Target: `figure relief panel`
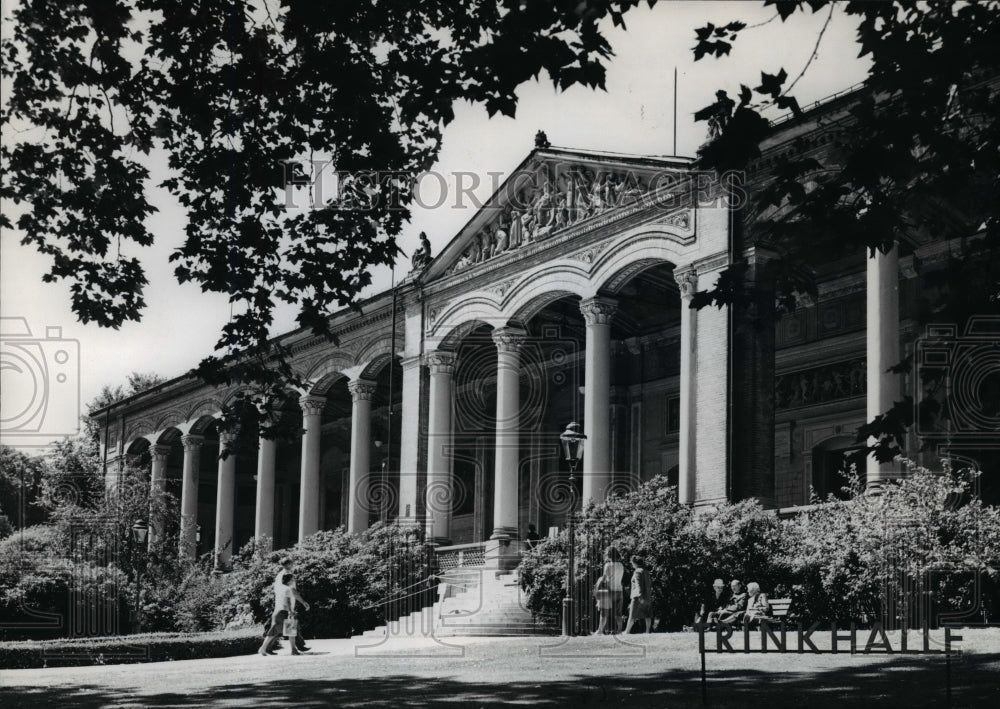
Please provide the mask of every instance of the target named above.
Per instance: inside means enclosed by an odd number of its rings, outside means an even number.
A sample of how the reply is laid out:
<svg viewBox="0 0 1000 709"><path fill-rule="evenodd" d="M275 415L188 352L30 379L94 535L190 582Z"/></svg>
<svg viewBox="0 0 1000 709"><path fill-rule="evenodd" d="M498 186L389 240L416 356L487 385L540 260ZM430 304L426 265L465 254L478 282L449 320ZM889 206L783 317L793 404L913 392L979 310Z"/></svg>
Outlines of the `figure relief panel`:
<svg viewBox="0 0 1000 709"><path fill-rule="evenodd" d="M526 179L516 186L505 205L492 205L485 208L497 212L497 216L474 233L463 253L446 273L452 274L544 240L570 227L636 202L656 186L648 175L626 170L565 164L542 164Z"/></svg>

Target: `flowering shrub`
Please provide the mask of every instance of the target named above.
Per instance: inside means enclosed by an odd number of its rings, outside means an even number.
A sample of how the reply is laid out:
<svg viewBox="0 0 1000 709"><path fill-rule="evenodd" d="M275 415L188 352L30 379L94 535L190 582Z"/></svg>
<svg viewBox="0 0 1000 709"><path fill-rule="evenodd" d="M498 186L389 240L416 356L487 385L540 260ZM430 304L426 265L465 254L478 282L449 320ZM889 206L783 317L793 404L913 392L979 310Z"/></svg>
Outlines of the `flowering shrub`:
<svg viewBox="0 0 1000 709"><path fill-rule="evenodd" d="M974 589L978 576L980 585L997 575L997 562L1000 558L1000 510L985 506L972 494L975 477L967 471L936 473L913 466L908 473L882 487L879 495L856 494L844 503L831 499L815 506L813 510L785 522L780 559L797 581L792 595L812 619L827 621L850 619L866 621L880 618L892 624L901 620L896 604L908 600L907 589L927 592L932 601L931 615L975 608Z"/></svg>
<svg viewBox="0 0 1000 709"><path fill-rule="evenodd" d="M349 535L342 529L318 532L293 547L272 553L259 550L268 548L266 543L248 544L235 558L233 571L221 578L227 592L216 598L220 612L216 627L222 627L248 612L260 623L268 622L273 609L273 584L282 558L289 558L299 592L311 605L310 611L302 613L299 621L304 635L315 637L345 637L375 626L389 617L394 618L413 607L406 602L421 592L429 571L424 547L407 539L405 530L397 526L377 524L361 535Z"/></svg>
<svg viewBox="0 0 1000 709"><path fill-rule="evenodd" d="M970 618L979 603L993 604L1000 560L1000 510L984 506L974 495L970 474L938 474L914 467L898 480L884 485L879 495L864 494L856 486L852 499L818 501L809 511L785 520L751 500L696 511L677 504L675 489L658 476L635 491L585 508L578 524L574 594L578 605L589 608L592 585L601 572L603 548L615 543L625 563L633 553L646 559L652 580L653 611L663 627L676 630L689 622L713 579L756 581L773 598L775 588L792 595L794 614L811 621L871 623L877 619L890 624L906 621L897 605L916 605L906 589L917 588L932 597L932 623L944 612L955 618ZM564 533L554 540L547 540L525 555L519 568L531 611L558 616L565 588L567 539ZM587 611L578 612L581 630L587 625Z"/></svg>

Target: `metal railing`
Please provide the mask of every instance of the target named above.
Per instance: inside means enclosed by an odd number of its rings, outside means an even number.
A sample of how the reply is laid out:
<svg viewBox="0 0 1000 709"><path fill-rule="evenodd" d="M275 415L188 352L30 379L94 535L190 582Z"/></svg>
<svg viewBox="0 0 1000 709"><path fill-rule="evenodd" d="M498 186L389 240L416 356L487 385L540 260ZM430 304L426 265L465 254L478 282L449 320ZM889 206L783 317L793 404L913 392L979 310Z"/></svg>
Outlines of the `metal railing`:
<svg viewBox="0 0 1000 709"><path fill-rule="evenodd" d="M445 571L458 568L477 567L484 567L486 562L485 555L485 543L476 543L436 548L437 568L441 571Z"/></svg>
<svg viewBox="0 0 1000 709"><path fill-rule="evenodd" d="M808 105L801 108L801 113L806 113L843 96L856 92L864 86L864 82L860 82L847 88L822 98ZM788 122L797 117L794 112L788 112L770 121L770 126L775 127L781 124Z"/></svg>

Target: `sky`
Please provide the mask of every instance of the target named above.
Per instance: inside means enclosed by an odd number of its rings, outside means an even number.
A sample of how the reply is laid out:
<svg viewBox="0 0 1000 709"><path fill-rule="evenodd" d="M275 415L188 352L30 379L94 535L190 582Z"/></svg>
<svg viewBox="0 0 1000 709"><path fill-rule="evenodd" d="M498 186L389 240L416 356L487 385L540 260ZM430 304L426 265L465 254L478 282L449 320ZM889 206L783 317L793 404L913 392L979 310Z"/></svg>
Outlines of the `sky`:
<svg viewBox="0 0 1000 709"><path fill-rule="evenodd" d="M433 171L449 177L458 172L475 173L481 186L474 193L481 204L488 199L495 179L486 173L510 174L533 148L535 132L543 129L554 147L634 154L692 156L706 137L706 123L694 123L692 113L713 102L717 88L736 96L741 85L758 86L761 72L775 73L783 67L792 81L809 64L793 93L802 107L861 82L868 65L856 56L855 21L836 8L817 48L817 39L830 11L797 13L783 24L772 9L755 2L659 2L652 10L643 4L625 16L626 29L602 26L616 55L607 63L607 91L577 86L560 93L545 76L520 86L516 118L489 117L482 106L457 103L454 121L444 129L442 149ZM169 379L184 374L211 352L231 309L225 296L202 293L196 284L178 285L166 258L182 244L185 212L166 192L150 184L151 201L160 209L148 221L157 243L147 248L132 246L147 270L146 308L142 321L111 330L79 323L71 311L68 286L41 282L49 261L21 243L18 232L6 230L0 235L0 347L0 443L19 446L38 443L39 438L25 435L28 417L34 415L40 432L71 434L77 416L105 385L123 385L129 372L153 372ZM398 242L408 256L418 244L419 232L426 232L436 255L475 213L471 200L462 208L449 199L441 207L424 209L417 205ZM709 22L720 25L737 18L749 24L727 58L693 61L694 30ZM388 267L373 271L374 283L364 297L384 290L410 270L408 257L392 272ZM20 361L25 352L48 361L44 373L30 376ZM274 335L296 328L294 309L279 309ZM676 146L674 150L674 71L677 67ZM4 1L3 15L7 17L11 4Z"/></svg>

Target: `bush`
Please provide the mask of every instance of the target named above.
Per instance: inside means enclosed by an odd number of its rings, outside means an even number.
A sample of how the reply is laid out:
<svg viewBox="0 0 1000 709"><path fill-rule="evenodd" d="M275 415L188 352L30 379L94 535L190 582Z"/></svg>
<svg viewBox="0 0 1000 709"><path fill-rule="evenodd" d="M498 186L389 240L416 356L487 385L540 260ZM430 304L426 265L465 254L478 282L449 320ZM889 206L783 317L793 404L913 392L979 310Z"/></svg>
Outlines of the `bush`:
<svg viewBox="0 0 1000 709"><path fill-rule="evenodd" d="M124 574L112 565L97 565L84 558L62 556L60 552L65 543L62 533L55 526L39 525L24 530L0 541L0 615L11 628L5 631L5 638L52 637L69 634L71 617L85 617L106 624L100 627L87 627L89 631L106 633L120 627L127 627L128 609L128 583ZM94 604L100 604L111 613L90 614Z"/></svg>
<svg viewBox="0 0 1000 709"><path fill-rule="evenodd" d="M810 621L870 624L876 620L895 623L901 620L882 601L887 594L903 600L906 587L931 591L934 614L976 608L975 588L994 589L1000 558L1000 511L982 504L973 495L970 475L937 474L914 467L904 478L884 486L880 495L858 493L852 499L819 501L810 511L784 521L752 500L695 511L678 504L675 491L659 475L633 492L585 508L578 525L574 589L581 632L593 617L592 587L601 572L603 549L613 542L626 562L635 553L646 559L651 576L653 612L666 629L678 629L691 622L695 609L715 578L755 581L773 598L775 588L789 589L795 614ZM556 539L544 541L523 557L519 570L532 612L556 617L560 612L565 585L567 540L564 533Z"/></svg>
<svg viewBox="0 0 1000 709"><path fill-rule="evenodd" d="M897 608L883 606L884 597L906 600L910 588L930 591L932 622L937 613L975 608L977 600L972 599L976 576L997 578L996 563L1000 558L1000 519L997 508L984 507L972 494L974 477L971 473L936 473L914 466L905 476L883 486L879 495L855 494L852 499L842 502L831 499L816 505L812 511L785 522L781 558L796 580L792 595L801 613L814 620L869 623L877 619L898 623Z"/></svg>
<svg viewBox="0 0 1000 709"><path fill-rule="evenodd" d="M348 637L384 622L387 616L396 617L410 608L403 600L413 592L421 592L429 572L424 546L407 542L406 530L394 525L377 524L361 535L349 535L342 529L318 532L291 548L268 554L258 550L268 547L259 540L244 547L235 558L233 571L220 579L223 587L206 594L220 611L216 621L216 627L254 621L266 624L273 610L273 584L280 558L288 557L291 561L298 591L311 605L311 610L300 617L302 634L313 637Z"/></svg>
<svg viewBox="0 0 1000 709"><path fill-rule="evenodd" d="M258 628L199 634L140 634L123 637L103 637L41 641L9 642L0 643L0 669L12 669L117 664L238 656L255 653L261 642L261 632Z"/></svg>
<svg viewBox="0 0 1000 709"><path fill-rule="evenodd" d="M224 629L228 617L226 612L233 590L229 581L221 575L213 574L203 568L193 567L177 587L172 599L174 604L175 629L186 632L200 632Z"/></svg>

